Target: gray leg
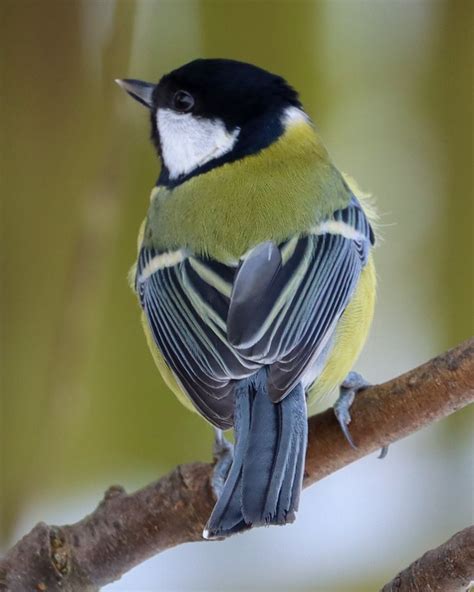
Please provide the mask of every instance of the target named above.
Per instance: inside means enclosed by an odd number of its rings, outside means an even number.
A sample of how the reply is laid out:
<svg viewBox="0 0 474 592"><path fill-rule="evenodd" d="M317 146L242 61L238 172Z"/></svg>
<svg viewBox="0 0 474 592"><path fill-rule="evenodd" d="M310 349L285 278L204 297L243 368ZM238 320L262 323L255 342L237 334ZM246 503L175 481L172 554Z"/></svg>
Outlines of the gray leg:
<svg viewBox="0 0 474 592"><path fill-rule="evenodd" d="M355 372L350 372L340 387L340 394L334 406L334 412L344 434L350 446L355 449L357 448L353 440L348 427L351 421L350 408L356 396L357 392L366 388L370 385L361 375ZM387 454L388 450L388 446L384 446L381 450L380 454L378 458L383 459Z"/></svg>
<svg viewBox="0 0 474 592"><path fill-rule="evenodd" d="M369 386L369 383L359 374L355 372L350 372L340 387L340 394L334 406L334 412L344 435L350 446L355 449L357 448L353 440L348 427L351 421L350 408L358 391Z"/></svg>
<svg viewBox="0 0 474 592"><path fill-rule="evenodd" d="M351 415L349 411L357 393L371 385L357 372L349 372L341 386L338 399L334 405L334 412L341 428L342 432L353 449L358 447L355 445L348 427L351 422ZM389 446L384 446L380 452L379 458L386 458Z"/></svg>
<svg viewBox="0 0 474 592"><path fill-rule="evenodd" d="M223 431L215 427L215 436L213 448L213 453L215 464L212 477L211 478L211 485L216 499L219 499L221 494L229 471L233 461L233 445L225 437Z"/></svg>

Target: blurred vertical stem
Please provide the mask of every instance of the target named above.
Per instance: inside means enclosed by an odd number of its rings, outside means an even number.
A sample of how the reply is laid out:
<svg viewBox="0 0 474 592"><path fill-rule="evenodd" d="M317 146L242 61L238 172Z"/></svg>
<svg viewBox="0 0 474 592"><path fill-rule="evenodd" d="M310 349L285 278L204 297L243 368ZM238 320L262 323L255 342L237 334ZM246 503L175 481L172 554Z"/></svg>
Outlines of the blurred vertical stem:
<svg viewBox="0 0 474 592"><path fill-rule="evenodd" d="M6 229L6 241L15 257L6 262L8 320L6 324L5 389L11 396L5 396L1 448L7 452L2 469L2 493L0 541L8 537L19 511L32 492L28 484L43 486L65 460L68 432L81 414L85 393L79 388L93 345L91 341L100 322L100 297L120 205L109 178L118 164L114 150L118 137L113 138L112 84L105 85L101 94L84 59L83 10L94 10L94 3L52 1L47 3L29 2L27 11L24 4L8 0L4 8L7 24L2 39L7 49L6 77L11 83L5 118L7 143L10 147L6 167L13 181L5 183L10 196L8 217L19 225ZM112 80L119 65L124 71L129 58L133 31L135 2L116 2L109 42L104 45L102 65L103 79ZM33 257L38 265L30 265Z"/></svg>
<svg viewBox="0 0 474 592"><path fill-rule="evenodd" d="M474 205L474 179L472 171L474 110L472 100L472 73L474 65L474 42L472 34L473 10L472 2L460 0L437 4L439 26L433 58L431 81L425 103L434 121L433 128L439 130L439 140L442 147L442 165L445 171L444 204L441 222L442 233L438 240L439 248L433 255L433 263L440 271L439 293L435 296L441 300L439 310L443 311L443 318L438 321L443 328L447 347L474 334L474 241L473 237ZM463 445L467 451L472 448L472 424L474 413L472 408L464 413L451 417L443 424L445 439L442 445L444 451L452 451ZM450 459L453 472L458 462L460 471L465 456Z"/></svg>
<svg viewBox="0 0 474 592"><path fill-rule="evenodd" d="M3 304L8 313L3 326L2 376L4 390L1 427L2 471L1 538L6 536L15 518L36 461L47 400L48 365L51 358L55 331L59 321L57 314L62 297L78 202L72 179L67 176L72 151L79 140L79 122L69 117L83 72L80 60L80 41L79 30L80 6L76 3L29 3L25 11L25 4L7 0L2 6L3 81L8 92L4 95L2 132L4 147L3 165L7 176L2 178L6 219L11 222L3 229L2 238L10 253L2 262L3 286ZM42 157L48 153L48 162Z"/></svg>
<svg viewBox="0 0 474 592"><path fill-rule="evenodd" d="M446 311L444 322L448 345L455 343L474 333L474 319L473 308L474 296L473 255L474 251L473 228L474 213L473 198L474 187L472 170L473 150L473 133L472 74L474 63L474 43L472 33L473 3L465 0L455 0L438 5L440 31L436 38L438 43L433 60L432 111L436 126L439 130L444 153L447 180L444 218L442 222L444 230L439 242L439 252L432 254L442 259L442 273L439 297L443 299L441 310Z"/></svg>
<svg viewBox="0 0 474 592"><path fill-rule="evenodd" d="M91 340L98 332L101 321L100 314L105 281L117 233L123 192L120 188L121 154L115 149L120 140L120 129L116 124L115 101L121 98L113 82L118 72L127 70L133 38L135 7L135 1L114 2L113 19L108 38L104 40L101 59L101 88L95 87L90 116L94 118L94 136L84 138L83 152L92 150L94 154L96 171L92 172L87 186L80 196L80 210L74 243L68 267L66 292L50 360L50 370L48 388L48 431L55 433L60 440L70 432L70 422L77 422L81 412L81 406L87 395L79 386L84 383L84 375L94 348ZM87 80L83 80L84 87L91 83Z"/></svg>

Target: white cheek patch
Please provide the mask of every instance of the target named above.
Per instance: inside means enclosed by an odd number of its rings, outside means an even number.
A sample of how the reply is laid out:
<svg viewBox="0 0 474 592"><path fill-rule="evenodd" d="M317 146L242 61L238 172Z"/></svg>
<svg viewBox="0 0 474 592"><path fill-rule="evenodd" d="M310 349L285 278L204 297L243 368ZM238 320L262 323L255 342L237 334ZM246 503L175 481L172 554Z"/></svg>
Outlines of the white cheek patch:
<svg viewBox="0 0 474 592"><path fill-rule="evenodd" d="M165 165L169 171L170 179L175 179L181 175L189 173L200 166L231 151L237 140L240 131L238 127L230 133L222 120L197 117L189 113L181 114L168 109L158 109L156 118L160 138L162 157Z"/></svg>

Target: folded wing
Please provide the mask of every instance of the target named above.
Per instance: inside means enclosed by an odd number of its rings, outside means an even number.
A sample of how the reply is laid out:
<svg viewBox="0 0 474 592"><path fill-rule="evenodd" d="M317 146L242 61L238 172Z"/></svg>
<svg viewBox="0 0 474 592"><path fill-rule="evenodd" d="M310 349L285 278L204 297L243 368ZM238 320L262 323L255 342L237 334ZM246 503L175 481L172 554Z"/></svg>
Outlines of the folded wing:
<svg viewBox="0 0 474 592"><path fill-rule="evenodd" d="M348 208L336 212L331 220L324 221L305 236L290 241L280 246L263 244L256 247L240 265L234 281L227 321L230 341L244 358L269 366L269 393L273 401L280 401L317 363L319 357L326 351L336 326L354 291L374 240L371 228L357 200L353 198Z"/></svg>
<svg viewBox="0 0 474 592"><path fill-rule="evenodd" d="M357 201L354 197L349 206L302 236L295 237L279 245L269 242L258 245L243 257L238 266L228 265L212 260L196 257L182 251L159 253L150 247L142 247L137 267L136 288L156 344L179 383L202 415L215 425L225 429L233 423L233 393L235 381L249 376L262 366L269 367L269 393L273 401L280 401L314 366L329 344L335 328L356 286L373 240L372 230Z"/></svg>

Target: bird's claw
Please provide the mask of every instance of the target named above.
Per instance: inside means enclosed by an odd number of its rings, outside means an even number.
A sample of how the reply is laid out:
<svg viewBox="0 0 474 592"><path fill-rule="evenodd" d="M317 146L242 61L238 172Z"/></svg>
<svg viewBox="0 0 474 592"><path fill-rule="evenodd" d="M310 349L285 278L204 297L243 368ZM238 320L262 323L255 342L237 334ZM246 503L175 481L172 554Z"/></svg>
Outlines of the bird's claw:
<svg viewBox="0 0 474 592"><path fill-rule="evenodd" d="M353 440L348 427L351 421L351 417L349 409L353 402L355 395L355 393L351 391L343 391L341 386L341 392L339 397L334 406L334 411L336 418L345 437L349 444L353 449L357 448Z"/></svg>

